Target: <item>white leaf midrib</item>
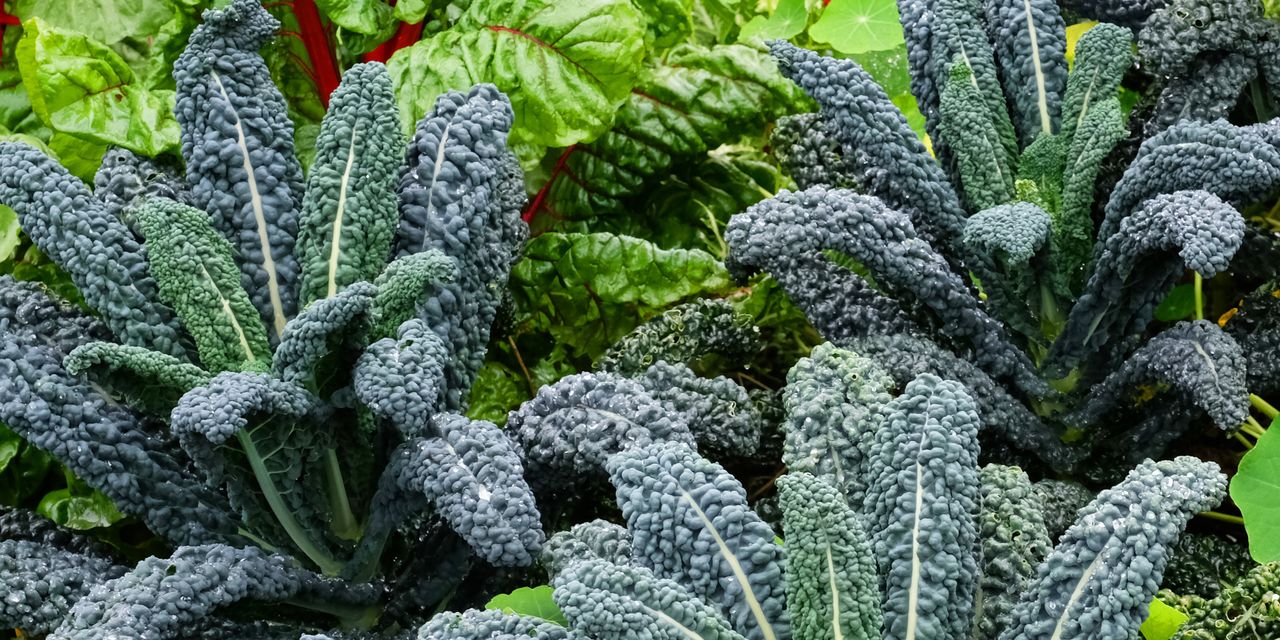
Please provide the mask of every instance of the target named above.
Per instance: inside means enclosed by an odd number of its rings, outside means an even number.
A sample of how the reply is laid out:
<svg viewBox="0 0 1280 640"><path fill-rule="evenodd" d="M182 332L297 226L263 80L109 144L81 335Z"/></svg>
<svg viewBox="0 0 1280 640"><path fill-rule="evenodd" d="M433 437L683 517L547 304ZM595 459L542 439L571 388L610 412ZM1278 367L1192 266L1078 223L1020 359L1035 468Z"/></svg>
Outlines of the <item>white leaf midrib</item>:
<svg viewBox="0 0 1280 640"><path fill-rule="evenodd" d="M731 551L710 520L690 493L681 487L679 492L695 512L716 543L722 557L730 568L743 593L744 598L748 607L755 618L765 640L776 640L776 636L763 611L761 604L756 597L745 572L739 560Z"/></svg>
<svg viewBox="0 0 1280 640"><path fill-rule="evenodd" d="M1037 101L1040 114L1042 131L1049 134L1053 133L1050 119L1045 77L1040 56L1037 32L1032 13L1031 0L1023 0L1027 24L1037 92Z"/></svg>
<svg viewBox="0 0 1280 640"><path fill-rule="evenodd" d="M328 282L327 297L334 297L337 292L337 275L341 254L341 244L345 210L350 177L355 159L355 147L358 136L358 123L353 125L345 169L341 178L336 210L333 222L330 256L328 266Z"/></svg>
<svg viewBox="0 0 1280 640"><path fill-rule="evenodd" d="M236 333L240 345L246 356L246 361L251 363L256 361L256 357L250 345L246 335L228 299L224 296L204 264L200 263L201 274L208 282L210 287L218 297L223 312L227 317Z"/></svg>
<svg viewBox="0 0 1280 640"><path fill-rule="evenodd" d="M277 270L272 254L263 205L241 120L218 73L211 70L211 75L227 105L227 109L233 117L238 139L237 143L242 153L243 165L247 178L255 220L263 257L262 267L267 274L268 294L273 313L273 327L278 338L282 334L286 323L279 287Z"/></svg>

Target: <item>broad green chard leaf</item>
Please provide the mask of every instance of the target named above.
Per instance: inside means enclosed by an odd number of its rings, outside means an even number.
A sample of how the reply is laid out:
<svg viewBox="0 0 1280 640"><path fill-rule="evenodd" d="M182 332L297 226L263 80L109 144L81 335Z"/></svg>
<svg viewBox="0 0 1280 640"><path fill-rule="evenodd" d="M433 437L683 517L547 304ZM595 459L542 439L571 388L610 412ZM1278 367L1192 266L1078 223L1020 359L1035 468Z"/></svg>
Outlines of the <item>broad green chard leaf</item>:
<svg viewBox="0 0 1280 640"><path fill-rule="evenodd" d="M737 44L705 48L689 45L675 48L662 64L645 70L638 84L618 112L611 129L592 143L581 145L565 156L558 170L552 168L545 206L555 219L580 219L627 211L624 199L649 190L655 180L669 173L677 162L701 156L740 137L744 132L758 132L778 116L807 109L809 103L794 84L782 77L771 57L752 46Z"/></svg>
<svg viewBox="0 0 1280 640"><path fill-rule="evenodd" d="M393 14L393 7L385 0L316 0L316 5L330 21L342 28L364 35L380 35L395 30L395 20Z"/></svg>
<svg viewBox="0 0 1280 640"><path fill-rule="evenodd" d="M559 148L595 138L605 131L634 84L644 55L644 17L626 0L589 0L557 3L552 0L499 0L491 2L474 2L451 29L432 36L394 54L389 64L406 133L420 116L429 110L439 95L449 89L464 90L478 83L493 83L510 97L516 116L511 141Z"/></svg>
<svg viewBox="0 0 1280 640"><path fill-rule="evenodd" d="M105 45L81 34L52 28L37 17L24 23L24 35L17 48L17 56L22 77L35 112L46 125L56 132L70 134L103 145L118 145L150 157L178 148L178 124L172 113L173 93L169 91L152 91L140 86L132 69L118 54Z"/></svg>
<svg viewBox="0 0 1280 640"><path fill-rule="evenodd" d="M571 355L594 358L637 325L671 304L701 294L727 293L732 286L723 264L707 252L695 250L663 250L648 242L631 237L608 234L545 233L532 239L526 247L524 258L512 269L511 284L521 323L529 329L548 332L570 349Z"/></svg>
<svg viewBox="0 0 1280 640"><path fill-rule="evenodd" d="M64 472L68 487L49 492L40 501L36 508L37 512L64 527L75 530L86 530L110 526L124 517L104 494L92 488L68 472Z"/></svg>

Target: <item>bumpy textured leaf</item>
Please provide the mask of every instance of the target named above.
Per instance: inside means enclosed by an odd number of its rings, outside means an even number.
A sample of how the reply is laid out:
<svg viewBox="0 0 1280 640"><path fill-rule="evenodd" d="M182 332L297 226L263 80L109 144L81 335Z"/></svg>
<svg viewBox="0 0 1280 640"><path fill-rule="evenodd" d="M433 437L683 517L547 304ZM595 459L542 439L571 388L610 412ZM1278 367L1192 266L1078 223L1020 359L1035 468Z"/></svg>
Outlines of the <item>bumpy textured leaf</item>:
<svg viewBox="0 0 1280 640"><path fill-rule="evenodd" d="M443 341L420 320L413 319L401 324L397 336L382 339L369 345L357 361L353 375L355 395L377 415L388 420L405 436L423 435L427 432L431 416L440 409L444 385L444 365L448 358L447 348Z"/></svg>
<svg viewBox="0 0 1280 640"><path fill-rule="evenodd" d="M884 417L879 409L893 398L889 392L897 385L873 360L828 344L817 346L809 356L798 361L787 374L787 384L783 391L783 402L786 409L785 438L782 459L791 472L807 472L824 481L845 497L850 504L861 505L867 481L861 472L872 440Z"/></svg>
<svg viewBox="0 0 1280 640"><path fill-rule="evenodd" d="M779 74L775 62L766 54L745 44L704 47L684 46L669 52L660 65L645 69L613 119L612 128L589 143L581 143L566 158L543 204L549 213L561 218L578 219L609 213L623 214L623 199L638 194L681 159L697 156L735 139L741 132L758 130L769 121L796 108L805 100L797 87Z"/></svg>
<svg viewBox="0 0 1280 640"><path fill-rule="evenodd" d="M1221 120L1210 123L1190 122L1179 123L1143 142L1135 159L1126 170L1113 191L1105 209L1105 217L1096 237L1104 241L1119 231L1122 221L1147 200L1161 194L1168 194L1181 190L1204 190L1236 206L1247 204L1259 194L1270 193L1280 187L1280 120L1240 127ZM1095 245L1095 260L1107 246L1103 241Z"/></svg>
<svg viewBox="0 0 1280 640"><path fill-rule="evenodd" d="M728 276L719 260L701 250L661 249L648 242L629 237L609 234L543 233L529 242L523 258L512 270L513 293L520 309L529 314L533 328L547 330L576 354L598 355L634 327L642 319L674 303L698 294L727 292L730 288Z"/></svg>
<svg viewBox="0 0 1280 640"><path fill-rule="evenodd" d="M140 563L125 575L97 586L75 604L67 620L49 636L51 640L87 640L110 637L140 637L173 638L217 609L245 600L276 602L298 595L333 590L349 599L345 604L357 606L377 593L373 588L353 588L326 584L319 577L298 568L287 557L269 554L255 547L236 548L224 545L179 547L169 558L152 557Z"/></svg>
<svg viewBox="0 0 1280 640"><path fill-rule="evenodd" d="M794 180L801 190L817 185L858 190L859 186L855 165L844 157L842 143L835 135L831 124L817 112L781 117L777 122L769 142L771 151L786 174Z"/></svg>
<svg viewBox="0 0 1280 640"><path fill-rule="evenodd" d="M52 453L80 478L107 495L122 510L141 519L152 531L177 544L235 540L233 518L226 506L225 500L190 477L185 461L169 454L161 437L142 427L133 413L98 393L87 381L70 376L60 364L61 356L15 334L2 332L0 340L0 421L40 448Z"/></svg>
<svg viewBox="0 0 1280 640"><path fill-rule="evenodd" d="M326 362L342 354L344 345L351 346L354 338L364 332L368 312L375 297L376 288L365 281L352 284L334 296L316 301L288 323L277 348L272 357L272 369L275 376L286 382L302 385L313 392L333 391L335 386L342 386L341 372L327 371ZM330 378L336 373L340 376L336 381Z"/></svg>
<svg viewBox="0 0 1280 640"><path fill-rule="evenodd" d="M1215 53L1204 56L1194 61L1188 71L1169 80L1160 94L1153 113L1148 120L1144 130L1147 135L1153 135L1178 122L1189 120L1209 122L1220 119L1227 119L1246 87L1258 78L1258 69L1255 61L1239 53Z"/></svg>
<svg viewBox="0 0 1280 640"><path fill-rule="evenodd" d="M636 378L654 398L668 406L672 411L684 414L701 451L716 458L733 457L743 458L754 454L759 446L765 420L754 404L746 389L731 379L721 376L709 378L699 376L687 366L659 361Z"/></svg>
<svg viewBox="0 0 1280 640"><path fill-rule="evenodd" d="M1148 17L1156 10L1161 8L1167 4L1169 0L1069 0L1066 5L1080 12L1083 16L1095 20L1114 23L1133 28L1139 28Z"/></svg>
<svg viewBox="0 0 1280 640"><path fill-rule="evenodd" d="M23 35L16 52L23 80L34 111L52 130L69 134L104 145L118 145L149 156L176 150L179 136L178 123L172 115L173 96L171 92L147 89L121 56L104 44L80 33L58 29L36 17L23 24Z"/></svg>
<svg viewBox="0 0 1280 640"><path fill-rule="evenodd" d="M294 250L298 224L297 214L303 191L303 172L294 152L293 128L284 99L257 50L272 38L281 25L255 0L235 0L228 7L207 12L174 67L177 94L175 113L181 128L182 153L196 206L208 213L214 226L232 243L241 272L241 281L273 337L278 337L296 310L299 269Z"/></svg>
<svg viewBox="0 0 1280 640"><path fill-rule="evenodd" d="M594 138L606 130L613 115L633 86L643 57L643 17L626 0L594 0L569 4L541 0L505 0L473 3L452 28L395 53L388 65L396 85L402 118L407 125L447 90L464 90L478 83L492 83L511 95L517 123L514 135L519 142L559 148Z"/></svg>
<svg viewBox="0 0 1280 640"><path fill-rule="evenodd" d="M89 306L101 314L104 322L121 343L149 348L178 357L185 357L184 338L172 310L158 302L158 288L146 265L146 253L123 223L106 212L85 187L56 162L36 149L20 143L0 142L0 202L13 208L18 214L23 230L41 252L68 273Z"/></svg>
<svg viewBox="0 0 1280 640"><path fill-rule="evenodd" d="M954 155L966 202L971 209L981 210L1006 203L1014 196L1014 148L1008 148L989 124L991 114L985 99L975 83L973 72L963 58L958 57L945 80L940 100L938 128Z"/></svg>
<svg viewBox="0 0 1280 640"><path fill-rule="evenodd" d="M458 415L440 415L434 422L436 437L416 438L402 445L403 464L395 469L398 484L403 491L426 497L440 515L485 561L498 566L526 566L533 563L544 539L538 510L531 490L523 478L523 469L513 443L492 423L471 421Z"/></svg>
<svg viewBox="0 0 1280 640"><path fill-rule="evenodd" d="M57 298L43 285L38 282L25 282L17 280L11 275L2 275L0 279L0 331L19 335L49 349L60 356L69 353L79 346L110 338L106 326L97 318L86 314L73 304Z"/></svg>
<svg viewBox="0 0 1280 640"><path fill-rule="evenodd" d="M637 564L652 570L657 577L673 579L716 608L729 620L734 630L753 640L768 640L789 637L790 628L783 595L782 550L774 542L774 532L756 516L746 502L746 493L741 484L719 465L699 457L688 445L677 442L664 442L626 450L610 457L606 465L617 492L617 500L632 536L633 555Z"/></svg>
<svg viewBox="0 0 1280 640"><path fill-rule="evenodd" d="M1065 92L1062 98L1062 123L1061 134L1069 140L1092 106L1098 104L1100 100L1114 96L1126 71L1133 62L1133 37L1130 31L1114 24L1102 23L1094 26L1081 35L1075 46L1075 65L1068 77Z"/></svg>
<svg viewBox="0 0 1280 640"><path fill-rule="evenodd" d="M860 184L870 194L882 199L890 207L906 213L923 239L946 254L958 257L960 234L965 213L959 199L943 172L908 125L903 115L869 74L852 61L820 57L815 53L783 43L774 43L771 50L783 72L819 103L824 117L843 146L844 156L853 162ZM907 8L900 5L905 25L908 18Z"/></svg>
<svg viewBox="0 0 1280 640"><path fill-rule="evenodd" d="M1059 130L1059 109L1067 80L1065 23L1054 0L983 0L988 29L999 65L1004 92L1013 106L1013 121L1022 143L1027 144L1042 132L1055 133Z"/></svg>
<svg viewBox="0 0 1280 640"><path fill-rule="evenodd" d="M1280 563L1271 562L1253 568L1248 575L1225 589L1220 595L1190 611L1190 619L1173 635L1172 640L1229 640L1236 637L1269 637L1280 633L1280 623L1275 596L1280 589Z"/></svg>
<svg viewBox="0 0 1280 640"><path fill-rule="evenodd" d="M1041 511L1046 529L1052 542L1056 542L1076 520L1079 509L1089 504L1096 496L1097 492L1091 490L1078 482L1067 480L1045 479L1034 483L1034 488L1039 498Z"/></svg>
<svg viewBox="0 0 1280 640"><path fill-rule="evenodd" d="M694 440L685 415L673 411L646 391L638 382L608 373L582 373L564 377L554 384L542 387L536 396L511 413L507 423L507 432L524 450L524 464L530 472L529 480L538 491L564 490L590 477L601 477L605 461L610 455L634 446L643 446L658 442L675 441L692 445Z"/></svg>
<svg viewBox="0 0 1280 640"><path fill-rule="evenodd" d="M858 515L832 487L811 474L793 472L778 480L779 502L783 512L783 526L786 554L787 605L794 634L801 638L873 638L879 636L882 620L879 589L876 578L876 561Z"/></svg>
<svg viewBox="0 0 1280 640"><path fill-rule="evenodd" d="M318 521L317 502L322 499L306 479L306 464L311 450L324 433L316 429L297 429L297 422L304 418L316 419L315 398L301 388L258 373L225 372L183 396L171 414L170 427L189 456L205 474L210 485L224 488L245 527L276 545L293 545L328 574L336 574L341 567L322 544L323 523Z"/></svg>
<svg viewBox="0 0 1280 640"><path fill-rule="evenodd" d="M1192 269L1207 279L1225 270L1243 240L1244 221L1236 210L1217 196L1205 191L1181 191L1152 197L1137 211L1122 220L1117 233L1099 242L1098 259L1084 293L1071 311L1061 335L1052 347L1049 370L1060 375L1089 355L1096 362L1115 362L1119 355L1130 350L1151 319L1156 306L1186 269Z"/></svg>
<svg viewBox="0 0 1280 640"><path fill-rule="evenodd" d="M446 368L445 406L451 410L464 410L470 387L484 359L492 324L513 262L517 260L528 231L519 214L525 198L521 171L505 142L512 125L512 110L507 98L492 85L478 85L465 94L452 91L438 97L432 110L419 122L407 154L399 185L401 219L392 250L397 258L435 248L457 263L457 278L439 285L419 300L418 314L446 343L452 353Z"/></svg>
<svg viewBox="0 0 1280 640"><path fill-rule="evenodd" d="M942 348L926 338L902 334L872 335L839 344L880 364L901 387L925 372L962 382L979 406L984 436L998 436L1016 448L1032 452L1056 469L1069 470L1082 458L1082 450L1065 445L1054 429L1045 424L1020 401L970 361Z"/></svg>
<svg viewBox="0 0 1280 640"><path fill-rule="evenodd" d="M1086 267L1090 262L1094 238L1092 214L1096 178L1101 170L1103 162L1116 146L1128 133L1119 101L1115 96L1093 99L1095 103L1082 114L1064 158L1062 191L1060 209L1053 215L1054 231L1053 241L1056 284L1061 294L1079 291L1086 278Z"/></svg>
<svg viewBox="0 0 1280 640"><path fill-rule="evenodd" d="M1227 432L1236 428L1247 418L1249 405L1244 356L1235 341L1211 321L1180 322L1155 336L1131 354L1120 367L1090 389L1079 410L1066 418L1073 424L1092 427L1092 436L1100 446L1125 452L1122 459L1135 463L1143 457L1160 455L1166 446L1187 430L1196 415L1203 413L1220 429ZM1127 421L1109 421L1104 418L1129 402L1137 404L1131 397L1142 393L1143 388L1155 388L1154 406L1167 407L1134 427ZM1167 415L1172 420L1152 420ZM1172 404L1177 410L1167 410Z"/></svg>
<svg viewBox="0 0 1280 640"><path fill-rule="evenodd" d="M784 192L732 218L724 236L731 249L729 267L742 274L761 269L779 275L796 269L797 263L829 250L839 252L859 262L882 288L899 298L907 297L919 303L926 326L935 322L943 335L974 348L974 362L995 377L1007 379L1032 393L1043 393L1043 385L1026 356L1012 345L1003 326L987 315L977 297L969 293L966 283L950 270L945 259L919 238L907 216L891 209L878 199L846 191L814 187L799 193Z"/></svg>
<svg viewBox="0 0 1280 640"><path fill-rule="evenodd" d="M192 196L183 176L181 167L165 158L154 159L139 155L123 148L111 148L103 156L101 164L94 176L94 196L101 202L108 213L124 221L135 233L140 235L130 207L141 198L152 197L161 197L187 204L192 204Z"/></svg>
<svg viewBox="0 0 1280 640"><path fill-rule="evenodd" d="M115 397L126 400L129 407L135 410L166 418L179 398L188 391L209 381L211 374L197 366L159 352L137 347L107 342L92 342L80 346L65 356L64 365L72 375L82 375Z"/></svg>
<svg viewBox="0 0 1280 640"><path fill-rule="evenodd" d="M1118 485L1101 493L1081 514L1037 572L1013 612L1013 624L1001 633L1000 640L1026 640L1049 637L1071 640L1106 637L1133 637L1146 615L1146 608L1157 590L1167 559L1167 551L1177 540L1188 520L1196 513L1216 506L1226 494L1226 479L1215 464L1186 456L1172 460L1141 463Z"/></svg>
<svg viewBox="0 0 1280 640"><path fill-rule="evenodd" d="M1034 204L1020 202L995 207L978 212L967 220L964 231L964 243L971 257L969 264L987 296L988 302L1008 326L1035 341L1041 337L1045 312L1053 313L1054 309L1046 309L1042 303L1041 287L1045 286L1044 262L1036 259L1049 240L1052 222L1050 216Z"/></svg>
<svg viewBox="0 0 1280 640"><path fill-rule="evenodd" d="M751 324L748 316L740 313L727 301L715 299L700 299L695 301L675 306L636 328L614 344L596 364L598 369L630 376L639 374L658 361L672 363L691 364L700 357L714 353L729 358L747 358L761 347L759 329Z"/></svg>
<svg viewBox="0 0 1280 640"><path fill-rule="evenodd" d="M1020 468L988 463L980 470L981 504L978 520L978 532L981 539L980 594L974 617L974 640L995 640L1000 630L1009 625L1011 612L1027 583L1035 574L1036 568L1048 554L1052 546L1040 507L1040 498L1026 474Z"/></svg>
<svg viewBox="0 0 1280 640"><path fill-rule="evenodd" d="M448 612L437 614L418 630L417 640L588 640L587 636L543 619L506 613L494 610L470 610L460 613Z"/></svg>
<svg viewBox="0 0 1280 640"><path fill-rule="evenodd" d="M0 623L6 627L23 629L25 633L46 635L59 625L76 602L87 594L96 585L118 577L127 571L125 567L116 565L108 558L100 555L73 551L25 540L7 539L0 541L0 584L8 595L0 601Z"/></svg>
<svg viewBox="0 0 1280 640"><path fill-rule="evenodd" d="M575 525L568 530L557 533L550 538L544 546L539 560L550 576L554 577L571 564L578 561L598 559L607 561L615 565L624 565L631 564L630 536L626 529L618 525L602 520L594 520Z"/></svg>
<svg viewBox="0 0 1280 640"><path fill-rule="evenodd" d="M458 269L455 261L437 250L427 250L398 258L387 265L374 281L377 291L370 313L370 339L378 339L395 336L400 326L417 315L419 302L426 292L437 291L443 284L456 280Z"/></svg>
<svg viewBox="0 0 1280 640"><path fill-rule="evenodd" d="M742 636L733 630L718 609L704 602L675 580L657 577L645 567L624 564L620 565L599 559L584 559L569 565L552 578L555 600L575 630L599 638L644 637L665 637L712 638L727 640L742 640Z"/></svg>
<svg viewBox="0 0 1280 640"><path fill-rule="evenodd" d="M374 280L386 262L392 235L399 218L395 188L403 148L396 116L393 89L385 67L379 63L366 63L350 68L330 98L330 106L321 127L302 202L296 251L301 268L300 306L334 294L354 282Z"/></svg>
<svg viewBox="0 0 1280 640"><path fill-rule="evenodd" d="M164 199L152 199L134 208L134 214L148 243L150 268L159 286L160 298L175 309L197 345L201 363L208 371L240 370L243 366L265 368L271 356L267 335L250 298L242 288L231 245L211 226L205 213L192 207Z"/></svg>
<svg viewBox="0 0 1280 640"><path fill-rule="evenodd" d="M907 638L963 637L968 633L980 580L974 551L979 543L977 521L980 503L977 432L979 423L976 405L960 384L924 374L908 384L899 397L885 407L887 418L876 434L867 465L868 488L863 505L864 520L879 567L885 638Z"/></svg>

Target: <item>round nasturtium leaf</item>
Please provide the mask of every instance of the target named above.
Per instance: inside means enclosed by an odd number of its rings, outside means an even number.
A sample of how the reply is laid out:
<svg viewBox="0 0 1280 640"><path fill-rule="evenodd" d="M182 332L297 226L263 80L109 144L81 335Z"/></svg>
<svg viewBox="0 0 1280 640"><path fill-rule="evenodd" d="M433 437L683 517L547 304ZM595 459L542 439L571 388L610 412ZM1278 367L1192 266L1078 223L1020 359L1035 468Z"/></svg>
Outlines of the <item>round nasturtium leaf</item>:
<svg viewBox="0 0 1280 640"><path fill-rule="evenodd" d="M816 41L828 43L836 50L848 54L854 54L892 49L902 44L904 39L895 0L831 0L818 19L809 29L809 36Z"/></svg>
<svg viewBox="0 0 1280 640"><path fill-rule="evenodd" d="M1280 502L1275 498L1280 492L1280 421L1276 419L1258 440L1256 445L1242 457L1236 474L1230 482L1230 495L1241 511L1248 536L1250 553L1255 561L1262 563L1280 560Z"/></svg>

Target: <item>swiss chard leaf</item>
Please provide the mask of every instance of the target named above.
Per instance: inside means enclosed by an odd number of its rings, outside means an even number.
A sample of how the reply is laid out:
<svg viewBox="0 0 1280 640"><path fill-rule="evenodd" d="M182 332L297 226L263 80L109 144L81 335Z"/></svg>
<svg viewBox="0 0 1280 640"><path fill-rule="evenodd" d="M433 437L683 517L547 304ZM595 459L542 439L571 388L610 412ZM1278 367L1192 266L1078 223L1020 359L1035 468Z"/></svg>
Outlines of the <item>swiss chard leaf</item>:
<svg viewBox="0 0 1280 640"><path fill-rule="evenodd" d="M625 100L636 79L644 52L642 15L626 0L589 0L582 2L554 3L550 0L502 0L494 2L474 2L453 28L434 35L396 53L389 62L406 133L412 130L412 124L432 107L437 96L449 89L464 90L478 83L491 82L510 96L516 117L512 143L560 147L595 138L607 129L617 108Z"/></svg>
<svg viewBox="0 0 1280 640"><path fill-rule="evenodd" d="M732 287L722 263L706 252L695 250L665 250L640 239L608 234L546 233L531 240L526 247L525 258L512 269L511 281L521 320L530 329L549 332L553 337L569 346L572 355L596 358L608 347L644 320L671 304L699 294L724 294Z"/></svg>
<svg viewBox="0 0 1280 640"><path fill-rule="evenodd" d="M1276 420L1258 440L1256 446L1245 454L1240 462L1238 472L1230 482L1230 496L1240 508L1248 535L1250 552L1255 561L1262 563L1280 560L1280 507L1274 497L1280 489L1280 426L1280 420Z"/></svg>
<svg viewBox="0 0 1280 640"><path fill-rule="evenodd" d="M176 150L178 145L178 124L172 113L173 97L172 92L147 89L140 83L132 68L114 51L102 43L82 34L53 28L36 17L24 23L24 35L17 48L17 56L23 81L35 112L53 131L71 134L102 145L117 145L148 156Z"/></svg>
<svg viewBox="0 0 1280 640"><path fill-rule="evenodd" d="M782 77L770 56L750 46L734 44L703 48L687 45L671 51L663 64L647 69L618 112L611 129L597 139L566 152L552 169L545 201L536 201L556 218L577 219L624 211L623 200L644 190L658 177L669 172L677 161L695 157L734 140L745 131L760 131L768 121L803 108L809 103L794 84Z"/></svg>

